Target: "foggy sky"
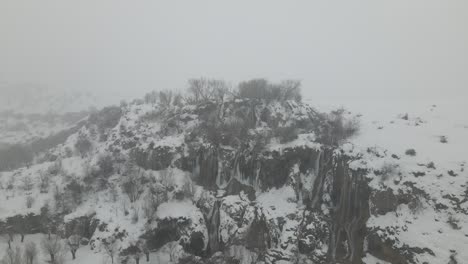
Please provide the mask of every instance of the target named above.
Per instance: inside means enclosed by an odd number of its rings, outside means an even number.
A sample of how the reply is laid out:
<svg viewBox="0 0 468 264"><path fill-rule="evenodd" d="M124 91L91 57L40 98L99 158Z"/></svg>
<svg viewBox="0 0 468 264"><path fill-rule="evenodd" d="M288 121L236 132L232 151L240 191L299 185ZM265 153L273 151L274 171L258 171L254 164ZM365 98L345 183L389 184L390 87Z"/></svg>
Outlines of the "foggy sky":
<svg viewBox="0 0 468 264"><path fill-rule="evenodd" d="M290 78L302 80L305 96L318 101L344 102L349 101L360 102L375 101L384 103L404 101L416 101L427 103L443 100L463 99L468 97L468 1L417 0L367 1L175 1L140 0L136 1L106 0L52 1L0 0L0 82L1 96L6 96L6 88L12 85L49 87L57 89L93 90L97 94L107 94L107 98L140 97L147 91L155 89L185 89L187 79L201 76L225 79L233 83L250 78L261 77L276 80Z"/></svg>

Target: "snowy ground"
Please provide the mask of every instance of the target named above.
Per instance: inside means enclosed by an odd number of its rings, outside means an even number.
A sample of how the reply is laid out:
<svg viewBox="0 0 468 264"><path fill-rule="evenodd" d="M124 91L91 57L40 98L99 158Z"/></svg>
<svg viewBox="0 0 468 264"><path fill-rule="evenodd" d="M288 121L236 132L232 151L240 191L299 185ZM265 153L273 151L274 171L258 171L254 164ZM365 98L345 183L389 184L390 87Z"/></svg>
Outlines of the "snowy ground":
<svg viewBox="0 0 468 264"><path fill-rule="evenodd" d="M65 264L73 263L76 264L89 264L93 263L99 264L110 263L108 259L104 255L99 253L95 253L91 250L89 246L83 246L78 249L77 254L77 259L72 261L72 256L70 252L66 251L62 252L62 256ZM37 264L49 263L47 262L50 261L50 257L42 250L41 246L41 242L45 235L41 234L36 234L32 235L27 235L25 238L23 243L20 243L20 237L16 236L12 245L12 249L18 247L22 249L26 243L31 242L35 243L39 254L37 258ZM7 243L3 240L0 244L0 259L3 258L5 252L8 247Z"/></svg>
<svg viewBox="0 0 468 264"><path fill-rule="evenodd" d="M101 252L91 250L90 246L81 246L76 253L76 258L74 261L70 252L65 246L60 258L63 260L63 264L111 264L111 259ZM177 262L171 261L171 258L177 260L173 253L182 248L176 243L169 243L156 252L150 253L150 260L148 263L145 256L141 257L140 263L157 264L172 264ZM42 239L46 236L43 234L26 235L23 244L17 236L12 244L12 248L16 248L19 247L22 251L24 247L29 241L35 243L38 250L38 256L35 263L38 264L44 264L49 263L50 257L42 250L41 243ZM0 260L2 259L8 247L7 243L5 241L1 241L0 246ZM131 260L128 264L134 264ZM120 263L116 261L113 263Z"/></svg>

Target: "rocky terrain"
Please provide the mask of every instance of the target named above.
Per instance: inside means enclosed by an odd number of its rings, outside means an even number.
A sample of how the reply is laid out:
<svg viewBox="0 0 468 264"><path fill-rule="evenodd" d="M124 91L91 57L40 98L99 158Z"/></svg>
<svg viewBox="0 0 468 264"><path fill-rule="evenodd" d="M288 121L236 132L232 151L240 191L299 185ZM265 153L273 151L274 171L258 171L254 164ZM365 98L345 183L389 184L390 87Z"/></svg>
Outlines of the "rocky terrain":
<svg viewBox="0 0 468 264"><path fill-rule="evenodd" d="M184 97L167 92L148 94L144 99L105 108L72 125L74 129L58 144L35 153L31 161L12 165L3 171L0 177L0 233L4 238L0 245L0 257L8 254L7 248L11 241L21 246L19 239L34 241L40 245L49 236L59 238L70 253L76 246L77 254L62 253L62 262L77 263L238 263L464 263L468 258L468 177L466 169L466 126L445 123L437 114L439 110L435 105L423 115L402 114L391 119L368 122L364 118L342 109L326 113L313 108L313 102L304 103L296 93L268 97L247 92L250 86L244 84L245 89L236 94ZM50 257L42 252L37 260L45 262Z"/></svg>

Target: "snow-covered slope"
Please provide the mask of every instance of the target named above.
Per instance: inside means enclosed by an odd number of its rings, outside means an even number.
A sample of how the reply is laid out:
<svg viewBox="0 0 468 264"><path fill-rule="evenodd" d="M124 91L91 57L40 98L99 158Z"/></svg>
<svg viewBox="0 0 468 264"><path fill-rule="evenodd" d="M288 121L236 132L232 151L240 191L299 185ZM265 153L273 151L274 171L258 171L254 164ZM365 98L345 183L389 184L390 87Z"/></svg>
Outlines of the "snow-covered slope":
<svg viewBox="0 0 468 264"><path fill-rule="evenodd" d="M55 233L64 238L79 234L83 244L74 263L109 260L108 249L113 246L119 252L115 260L130 263L148 257L151 263L447 263L461 263L468 258L464 249L468 247L468 174L464 168L467 157L467 120L446 115L447 111L440 106L431 106L421 112L392 113L376 119L374 113L361 112L361 130L357 137L345 137L347 120L353 120L353 114L338 111L331 115L322 114L308 105L293 101L273 102L245 99L197 104L144 104L141 100L119 107L109 107L89 117L87 123L60 145L42 154L28 167L3 172L0 177L0 233ZM26 235L26 239L39 240L40 235Z"/></svg>

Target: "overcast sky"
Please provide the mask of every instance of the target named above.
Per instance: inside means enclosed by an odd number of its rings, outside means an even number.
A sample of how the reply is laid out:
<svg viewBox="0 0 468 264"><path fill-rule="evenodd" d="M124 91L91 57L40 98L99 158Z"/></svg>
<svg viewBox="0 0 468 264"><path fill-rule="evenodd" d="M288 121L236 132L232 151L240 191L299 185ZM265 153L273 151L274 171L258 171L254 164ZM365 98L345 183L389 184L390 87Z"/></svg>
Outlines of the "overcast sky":
<svg viewBox="0 0 468 264"><path fill-rule="evenodd" d="M468 1L462 0L323 1L225 1L89 0L70 1L58 0L0 0L0 82L1 96L7 95L6 87L45 87L59 89L95 90L97 94L109 93L109 98L140 97L144 92L154 89L184 89L188 78L204 76L224 79L233 83L250 78L263 77L273 80L290 78L303 80L303 93L315 100L337 102L353 101L358 102L375 101L384 103L404 101L416 101L426 103L443 100L464 99L468 97Z"/></svg>

